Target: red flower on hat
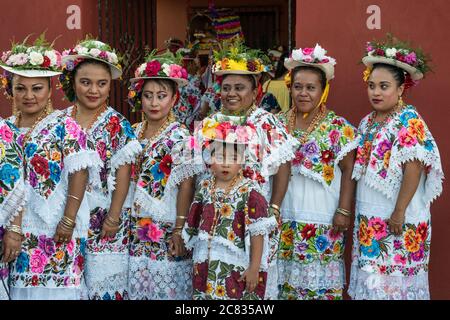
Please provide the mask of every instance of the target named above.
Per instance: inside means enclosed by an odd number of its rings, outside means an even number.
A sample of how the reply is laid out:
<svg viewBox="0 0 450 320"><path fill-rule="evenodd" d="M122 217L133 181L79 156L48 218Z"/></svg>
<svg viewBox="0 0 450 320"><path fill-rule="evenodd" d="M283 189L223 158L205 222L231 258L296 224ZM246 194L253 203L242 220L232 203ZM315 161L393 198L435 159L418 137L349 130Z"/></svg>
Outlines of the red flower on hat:
<svg viewBox="0 0 450 320"><path fill-rule="evenodd" d="M145 74L149 77L157 76L161 68L161 65L159 61L155 60L152 61L148 63L147 64L145 71Z"/></svg>
<svg viewBox="0 0 450 320"><path fill-rule="evenodd" d="M46 68L50 67L51 63L51 60L46 56L44 56L44 59L42 65L41 63L41 67Z"/></svg>

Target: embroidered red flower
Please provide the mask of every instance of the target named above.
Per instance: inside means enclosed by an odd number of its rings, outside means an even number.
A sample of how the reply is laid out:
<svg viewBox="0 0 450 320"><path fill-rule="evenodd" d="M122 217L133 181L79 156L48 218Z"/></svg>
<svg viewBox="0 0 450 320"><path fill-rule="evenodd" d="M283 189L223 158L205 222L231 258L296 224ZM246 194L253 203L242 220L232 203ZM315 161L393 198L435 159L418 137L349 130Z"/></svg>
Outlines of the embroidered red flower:
<svg viewBox="0 0 450 320"><path fill-rule="evenodd" d="M334 158L334 154L333 151L329 150L326 150L321 152L321 162L325 164L329 164Z"/></svg>
<svg viewBox="0 0 450 320"><path fill-rule="evenodd" d="M237 237L238 237L243 240L245 235L245 213L241 211L239 211L235 213L235 216L232 225L233 231Z"/></svg>
<svg viewBox="0 0 450 320"><path fill-rule="evenodd" d="M47 159L46 159L39 155L35 155L32 159L31 161L31 165L32 165L34 169L37 174L42 176L47 179L48 178L50 174L49 167Z"/></svg>
<svg viewBox="0 0 450 320"><path fill-rule="evenodd" d="M190 228L198 228L202 214L203 207L202 203L198 202L194 202L190 207L190 211L187 218L187 223Z"/></svg>
<svg viewBox="0 0 450 320"><path fill-rule="evenodd" d="M227 295L229 298L234 299L241 299L243 295L243 293L245 289L245 282L243 281L239 281L239 280L241 276L240 272L234 271L232 271L230 277L226 278L225 280L225 284Z"/></svg>
<svg viewBox="0 0 450 320"><path fill-rule="evenodd" d="M266 288L267 276L267 272L259 272L259 277L257 286L255 290L256 295L262 299L264 299Z"/></svg>
<svg viewBox="0 0 450 320"><path fill-rule="evenodd" d="M417 228L416 233L417 234L418 234L422 242L425 242L428 236L428 226L427 222L422 222L422 224L421 222Z"/></svg>
<svg viewBox="0 0 450 320"><path fill-rule="evenodd" d="M316 234L316 230L317 230L314 224L306 224L302 231L301 232L301 236L306 240L310 239L310 238L315 236Z"/></svg>
<svg viewBox="0 0 450 320"><path fill-rule="evenodd" d="M32 280L31 282L32 286L37 286L39 281L39 279L37 275L33 275Z"/></svg>
<svg viewBox="0 0 450 320"><path fill-rule="evenodd" d="M196 264L194 265L193 278L193 289L201 292L205 292L206 290L207 285L208 267L208 263L207 261L202 263Z"/></svg>
<svg viewBox="0 0 450 320"><path fill-rule="evenodd" d="M162 159L159 167L162 172L166 175L170 175L171 171L171 167L173 162L171 156L169 155L165 155Z"/></svg>
<svg viewBox="0 0 450 320"><path fill-rule="evenodd" d="M264 217L267 217L268 211L268 207L266 199L259 193L257 191L253 190L250 193L248 201L248 215L250 219L256 219Z"/></svg>
<svg viewBox="0 0 450 320"><path fill-rule="evenodd" d="M208 233L210 232L213 224L215 212L214 208L212 204L208 204L204 206L203 211L202 219L200 227L200 229Z"/></svg>
<svg viewBox="0 0 450 320"><path fill-rule="evenodd" d="M106 127L107 131L110 132L110 136L113 137L117 135L120 132L121 128L120 123L120 119L116 116L112 116L109 121L109 122Z"/></svg>

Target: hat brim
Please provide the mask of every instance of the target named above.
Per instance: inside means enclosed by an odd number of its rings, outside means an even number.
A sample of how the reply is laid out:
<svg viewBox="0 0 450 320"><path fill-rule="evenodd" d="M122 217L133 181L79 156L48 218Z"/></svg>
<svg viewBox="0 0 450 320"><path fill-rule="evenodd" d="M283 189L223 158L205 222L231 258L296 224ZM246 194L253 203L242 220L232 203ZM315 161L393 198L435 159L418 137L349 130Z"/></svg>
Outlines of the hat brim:
<svg viewBox="0 0 450 320"><path fill-rule="evenodd" d="M395 66L404 70L409 73L412 79L416 81L422 79L424 76L422 72L421 72L416 68L400 61L394 59L383 57L365 56L362 60L365 66L371 67L375 64L377 63L381 63L390 65Z"/></svg>
<svg viewBox="0 0 450 320"><path fill-rule="evenodd" d="M291 70L295 68L300 66L304 66L313 67L321 70L325 73L327 80L332 80L334 77L334 66L330 63L321 63L323 64L310 63L298 61L291 59L287 59L284 63L285 67L289 70Z"/></svg>
<svg viewBox="0 0 450 320"><path fill-rule="evenodd" d="M178 86L181 87L185 86L188 84L188 80L184 79L169 77L137 77L135 78L131 78L130 81L132 83L136 82L140 80L144 80L159 79L171 80L177 83Z"/></svg>
<svg viewBox="0 0 450 320"><path fill-rule="evenodd" d="M1 65L0 67L9 72L20 76L31 78L54 77L52 76L55 76L60 75L62 72L49 71L45 70L18 70L12 67L6 66Z"/></svg>
<svg viewBox="0 0 450 320"><path fill-rule="evenodd" d="M258 75L262 73L263 72L253 72L242 70L220 70L215 72L214 73L214 74L220 76L228 74L239 75Z"/></svg>
<svg viewBox="0 0 450 320"><path fill-rule="evenodd" d="M64 64L70 61L74 61L78 59L90 59L102 62L106 64L110 67L111 73L112 78L113 80L118 79L122 76L122 70L117 67L109 62L108 62L104 60L87 55L69 55L62 58L62 61Z"/></svg>

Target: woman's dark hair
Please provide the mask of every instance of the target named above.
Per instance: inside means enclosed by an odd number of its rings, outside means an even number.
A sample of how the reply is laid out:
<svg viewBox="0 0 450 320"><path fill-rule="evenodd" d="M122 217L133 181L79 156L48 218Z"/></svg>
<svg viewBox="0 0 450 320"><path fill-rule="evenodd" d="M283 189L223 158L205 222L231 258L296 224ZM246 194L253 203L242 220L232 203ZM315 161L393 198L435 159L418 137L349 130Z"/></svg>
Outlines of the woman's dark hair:
<svg viewBox="0 0 450 320"><path fill-rule="evenodd" d="M252 86L252 90L255 90L257 87L256 79L255 76L246 74L240 74L238 75L248 79L251 82ZM224 74L222 78L222 82L229 76L233 74Z"/></svg>
<svg viewBox="0 0 450 320"><path fill-rule="evenodd" d="M146 79L142 87L142 91L143 89L147 83L151 81L156 83L158 85L167 90L169 90L172 92L172 96L176 94L178 87L176 82L170 79L161 79L158 78L154 79Z"/></svg>
<svg viewBox="0 0 450 320"><path fill-rule="evenodd" d="M298 66L293 69L291 74L292 84L294 81L295 77L298 72L303 71L310 71L317 74L319 77L319 81L323 90L325 89L327 82L326 75L324 71L318 68L310 66Z"/></svg>
<svg viewBox="0 0 450 320"><path fill-rule="evenodd" d="M280 56L277 66L274 76L274 79L278 79L284 76L287 72L288 71L284 65L284 63L285 59L289 57L289 54L286 52Z"/></svg>
<svg viewBox="0 0 450 320"><path fill-rule="evenodd" d="M398 86L404 85L405 81L405 73L402 69L395 66L383 63L375 63L372 68L372 72L376 69L384 69L388 71L393 77L397 83Z"/></svg>

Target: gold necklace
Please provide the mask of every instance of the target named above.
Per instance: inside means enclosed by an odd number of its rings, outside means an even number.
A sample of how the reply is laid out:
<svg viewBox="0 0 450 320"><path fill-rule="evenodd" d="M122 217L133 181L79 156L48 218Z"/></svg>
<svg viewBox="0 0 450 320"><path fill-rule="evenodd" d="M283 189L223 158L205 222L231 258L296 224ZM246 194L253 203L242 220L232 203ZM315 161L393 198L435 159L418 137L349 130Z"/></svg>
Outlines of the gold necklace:
<svg viewBox="0 0 450 320"><path fill-rule="evenodd" d="M90 130L98 118L107 108L107 105L106 101L103 105L98 108L95 114L91 120L89 124L85 129L86 131ZM77 121L76 119L78 108L79 107L75 104L73 107L71 114L71 117L76 121Z"/></svg>
<svg viewBox="0 0 450 320"><path fill-rule="evenodd" d="M325 105L321 105L320 110L313 119L309 125L307 129L301 136L297 138L299 142L303 145L304 144L308 141L309 136L317 127L322 121L325 117L327 115L328 111ZM297 107L294 107L291 112L291 114L289 120L288 128L289 132L293 133L295 129L297 117Z"/></svg>
<svg viewBox="0 0 450 320"><path fill-rule="evenodd" d="M257 107L254 103L249 109L245 110L243 110L231 111L225 108L222 108L221 113L224 115L229 116L246 117L246 118L250 116L257 108Z"/></svg>
<svg viewBox="0 0 450 320"><path fill-rule="evenodd" d="M134 173L135 171L135 181L137 182L140 176L140 172L142 168L142 164L145 156L148 150L153 144L154 140L160 136L169 126L170 124L174 122L175 118L171 110L167 118L157 131L148 138L148 141L140 155L136 163ZM143 123L143 127L139 133L138 140L141 141L145 139L145 133L148 128L148 122L146 118Z"/></svg>

